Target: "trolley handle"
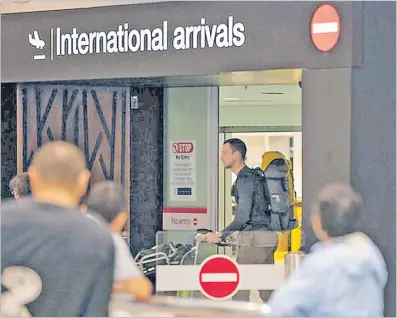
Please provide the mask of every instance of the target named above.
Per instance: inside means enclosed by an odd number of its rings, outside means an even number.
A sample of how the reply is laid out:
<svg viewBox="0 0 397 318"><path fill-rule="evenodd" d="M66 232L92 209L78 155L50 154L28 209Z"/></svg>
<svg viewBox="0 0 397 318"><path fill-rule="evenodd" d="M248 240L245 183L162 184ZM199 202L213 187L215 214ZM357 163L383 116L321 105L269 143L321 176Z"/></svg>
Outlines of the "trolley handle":
<svg viewBox="0 0 397 318"><path fill-rule="evenodd" d="M202 242L206 243L206 241L204 239L205 234L199 233L195 235L196 245L199 244L204 243ZM220 247L229 247L237 245L236 243L229 242L225 241L221 241L221 242L214 244Z"/></svg>
<svg viewBox="0 0 397 318"><path fill-rule="evenodd" d="M220 247L232 247L238 245L235 243L230 242L222 241L216 244L216 245Z"/></svg>

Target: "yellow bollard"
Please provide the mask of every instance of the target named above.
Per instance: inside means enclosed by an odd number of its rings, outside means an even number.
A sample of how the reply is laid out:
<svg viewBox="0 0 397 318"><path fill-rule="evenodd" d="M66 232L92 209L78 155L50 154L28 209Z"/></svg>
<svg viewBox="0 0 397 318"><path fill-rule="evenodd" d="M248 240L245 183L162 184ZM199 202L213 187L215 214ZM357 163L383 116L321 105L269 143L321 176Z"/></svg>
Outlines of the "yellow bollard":
<svg viewBox="0 0 397 318"><path fill-rule="evenodd" d="M288 254L289 233L290 232L279 232L278 234L277 232L278 238L278 245L276 250L274 253L274 263L277 264L284 264L284 259L286 254Z"/></svg>
<svg viewBox="0 0 397 318"><path fill-rule="evenodd" d="M294 229L289 232L282 232L278 233L278 245L276 250L274 253L274 264L284 264L285 257L289 252L289 240L291 240L291 252L297 252L300 250L301 246L302 221L302 202L300 201L295 204L294 209L294 218L297 220L298 224L297 228Z"/></svg>
<svg viewBox="0 0 397 318"><path fill-rule="evenodd" d="M297 252L300 250L302 242L301 243L302 231L302 201L298 202L297 202L294 208L295 219L299 222L297 228L293 229L291 232L291 252Z"/></svg>

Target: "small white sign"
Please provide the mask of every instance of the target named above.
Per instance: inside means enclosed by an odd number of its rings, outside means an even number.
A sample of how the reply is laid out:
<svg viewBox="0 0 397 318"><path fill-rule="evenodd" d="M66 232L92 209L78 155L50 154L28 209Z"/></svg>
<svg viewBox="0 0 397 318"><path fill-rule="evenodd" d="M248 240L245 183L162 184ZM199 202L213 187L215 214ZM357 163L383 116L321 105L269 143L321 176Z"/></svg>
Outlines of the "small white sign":
<svg viewBox="0 0 397 318"><path fill-rule="evenodd" d="M163 230L195 230L201 228L209 228L209 218L206 208L164 208L163 213Z"/></svg>
<svg viewBox="0 0 397 318"><path fill-rule="evenodd" d="M170 183L170 202L191 202L196 200L196 156L195 141L179 141L171 143L169 159Z"/></svg>

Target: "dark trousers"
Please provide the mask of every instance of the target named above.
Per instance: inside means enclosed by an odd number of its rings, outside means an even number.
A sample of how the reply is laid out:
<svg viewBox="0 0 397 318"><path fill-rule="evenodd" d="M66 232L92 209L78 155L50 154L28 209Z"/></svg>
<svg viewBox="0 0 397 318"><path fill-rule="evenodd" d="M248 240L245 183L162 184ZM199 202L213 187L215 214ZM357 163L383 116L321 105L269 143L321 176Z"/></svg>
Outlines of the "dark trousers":
<svg viewBox="0 0 397 318"><path fill-rule="evenodd" d="M274 264L274 253L277 248L278 239L276 232L266 231L257 231L255 232L240 232L237 241L238 245L237 250L237 264ZM241 290L233 298L233 300L240 301L250 301L250 290ZM272 291L259 290L261 300L266 302L270 296Z"/></svg>

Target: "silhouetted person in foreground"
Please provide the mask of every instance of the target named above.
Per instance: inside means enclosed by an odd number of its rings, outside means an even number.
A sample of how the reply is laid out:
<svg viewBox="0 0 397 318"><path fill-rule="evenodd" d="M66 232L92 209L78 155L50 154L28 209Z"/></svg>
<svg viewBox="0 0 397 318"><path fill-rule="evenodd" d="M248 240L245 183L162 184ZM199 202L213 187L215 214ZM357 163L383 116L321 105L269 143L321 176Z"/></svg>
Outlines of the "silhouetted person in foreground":
<svg viewBox="0 0 397 318"><path fill-rule="evenodd" d="M126 198L124 194L124 188L120 185L111 181L103 181L94 185L84 200L82 205L82 209L86 216L91 218L95 221L98 221L94 212L99 215L107 224L111 228L115 249L114 293L129 294L136 300L141 301L147 301L151 298L152 292L152 284L137 266L131 253L129 247L121 235L121 231L129 220L126 207Z"/></svg>
<svg viewBox="0 0 397 318"><path fill-rule="evenodd" d="M27 197L31 195L30 184L28 175L25 171L25 173L18 174L12 178L9 184L9 188L15 199L18 200L24 197Z"/></svg>
<svg viewBox="0 0 397 318"><path fill-rule="evenodd" d="M312 213L312 226L315 234L320 241L312 247L312 251L304 259L298 270L294 272L280 289L274 293L269 301L272 317L383 317L384 303L384 290L388 275L385 262L381 253L368 236L361 232L355 232L356 224L360 214L362 203L361 197L349 186L342 184L330 184L321 191Z"/></svg>
<svg viewBox="0 0 397 318"><path fill-rule="evenodd" d="M85 194L90 174L86 167L84 157L77 147L69 143L58 141L47 143L35 153L32 163L28 170L32 193L32 197L17 203L13 201L2 204L1 227L1 259L2 281L1 316L25 316L43 317L47 316L76 317L80 316L97 317L107 317L109 300L112 291L114 263L114 248L110 231L105 227L99 226L83 215L79 208L80 199Z"/></svg>

